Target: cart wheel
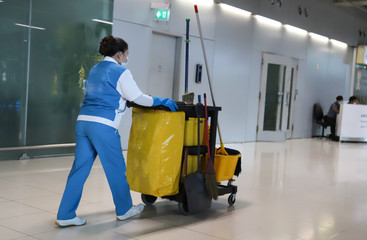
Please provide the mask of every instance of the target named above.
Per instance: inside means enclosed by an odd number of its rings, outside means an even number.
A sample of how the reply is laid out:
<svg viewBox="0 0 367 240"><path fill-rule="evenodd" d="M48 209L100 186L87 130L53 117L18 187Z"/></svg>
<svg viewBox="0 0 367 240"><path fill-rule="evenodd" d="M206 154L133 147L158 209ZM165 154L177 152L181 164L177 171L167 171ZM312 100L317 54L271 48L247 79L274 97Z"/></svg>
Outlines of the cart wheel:
<svg viewBox="0 0 367 240"><path fill-rule="evenodd" d="M183 197L182 202L178 202L178 209L181 214L186 216L189 215L188 206L186 197L187 196Z"/></svg>
<svg viewBox="0 0 367 240"><path fill-rule="evenodd" d="M236 200L236 194L230 194L228 198L228 202L231 207L235 202Z"/></svg>
<svg viewBox="0 0 367 240"><path fill-rule="evenodd" d="M157 199L157 197L149 195L143 194L141 194L141 198L143 202L146 206L153 206L153 205Z"/></svg>

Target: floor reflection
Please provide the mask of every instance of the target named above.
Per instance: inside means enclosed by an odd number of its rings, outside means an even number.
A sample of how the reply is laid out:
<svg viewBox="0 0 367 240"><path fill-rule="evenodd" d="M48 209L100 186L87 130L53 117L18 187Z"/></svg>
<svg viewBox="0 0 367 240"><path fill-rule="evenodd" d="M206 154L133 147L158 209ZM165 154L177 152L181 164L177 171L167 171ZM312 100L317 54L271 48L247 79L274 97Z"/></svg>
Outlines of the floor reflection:
<svg viewBox="0 0 367 240"><path fill-rule="evenodd" d="M299 240L303 239L342 240L365 239L367 219L367 144L340 143L316 139L297 139L279 143L265 142L256 142L236 144L224 144L228 147L239 150L242 154L242 172L234 183L238 188L236 203L230 207L227 201L228 195L222 196L214 202L209 210L193 216L184 216L179 214L177 202L159 198L153 207L146 208L140 216L132 220L124 222L115 222L114 207L108 184L101 165L97 159L85 186L78 214L87 218L87 226L64 229L55 227L54 222L59 202L72 161L72 157L33 159L25 161L10 161L0 162L0 233L1 239L112 239L194 239L275 240ZM133 203L141 203L140 193L132 192Z"/></svg>

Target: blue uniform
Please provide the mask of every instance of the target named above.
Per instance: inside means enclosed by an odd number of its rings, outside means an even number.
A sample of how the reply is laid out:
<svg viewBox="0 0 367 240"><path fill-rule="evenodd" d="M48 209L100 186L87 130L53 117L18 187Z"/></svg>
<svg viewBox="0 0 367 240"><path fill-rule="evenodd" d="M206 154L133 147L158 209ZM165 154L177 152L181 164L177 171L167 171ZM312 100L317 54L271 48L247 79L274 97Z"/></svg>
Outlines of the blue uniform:
<svg viewBox="0 0 367 240"><path fill-rule="evenodd" d="M113 197L116 209L116 216L123 215L133 206L128 183L126 179L126 168L122 150L120 136L117 130L126 107L126 100L133 101L143 94L138 87L132 77L130 71L126 68L120 65L113 59L109 57L105 57L104 61L100 62L92 68L86 81L86 95L81 109L78 118L76 126L76 138L75 157L73 165L68 177L64 193L62 198L57 216L57 220L66 220L76 218L76 210L80 201L84 184L89 174L95 159L98 154L107 178Z"/></svg>

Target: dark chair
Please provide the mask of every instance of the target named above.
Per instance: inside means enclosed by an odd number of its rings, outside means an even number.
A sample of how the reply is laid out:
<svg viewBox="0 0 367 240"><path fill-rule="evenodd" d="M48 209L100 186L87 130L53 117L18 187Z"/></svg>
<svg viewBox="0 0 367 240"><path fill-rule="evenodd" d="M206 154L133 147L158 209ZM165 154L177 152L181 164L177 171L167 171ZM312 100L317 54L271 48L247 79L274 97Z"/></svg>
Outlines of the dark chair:
<svg viewBox="0 0 367 240"><path fill-rule="evenodd" d="M322 135L317 135L312 137L323 138L329 138L323 134L325 130L328 126L325 122L324 120L324 116L322 108L320 104L319 103L315 103L313 107L313 118L315 119L316 123L322 127Z"/></svg>

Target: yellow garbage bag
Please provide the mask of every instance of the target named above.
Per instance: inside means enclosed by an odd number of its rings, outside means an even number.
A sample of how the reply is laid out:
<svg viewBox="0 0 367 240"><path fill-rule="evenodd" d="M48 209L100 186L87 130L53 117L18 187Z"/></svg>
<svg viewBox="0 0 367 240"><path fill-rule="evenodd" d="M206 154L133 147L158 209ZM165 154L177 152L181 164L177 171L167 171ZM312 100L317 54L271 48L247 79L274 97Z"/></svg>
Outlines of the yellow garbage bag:
<svg viewBox="0 0 367 240"><path fill-rule="evenodd" d="M198 138L198 118L188 118L190 119L186 120L185 127L185 131L184 146L197 146ZM200 124L200 141L201 145L206 145L206 138L204 135L204 118L200 118L201 123Z"/></svg>
<svg viewBox="0 0 367 240"><path fill-rule="evenodd" d="M127 179L130 185L130 189L137 192L158 197L173 195L179 193L179 185L184 137L185 121L185 112L171 112L160 110L133 108L132 118L127 157Z"/></svg>

